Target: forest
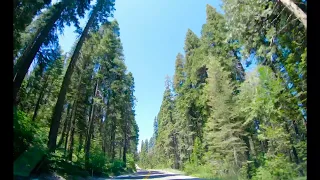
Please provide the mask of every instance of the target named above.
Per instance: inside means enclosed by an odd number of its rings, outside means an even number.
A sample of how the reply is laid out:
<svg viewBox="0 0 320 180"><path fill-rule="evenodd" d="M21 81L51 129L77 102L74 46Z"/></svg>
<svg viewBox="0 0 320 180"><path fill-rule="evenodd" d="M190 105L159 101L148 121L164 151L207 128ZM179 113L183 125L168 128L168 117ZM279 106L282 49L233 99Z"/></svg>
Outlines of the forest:
<svg viewBox="0 0 320 180"><path fill-rule="evenodd" d="M54 2L50 0L13 0L13 138L14 177L29 177L54 172L68 179L79 179L92 176L99 177L109 177L136 172L136 163L143 169L169 169L178 170L199 178L225 180L301 180L307 177L307 42L306 38L307 24L307 0L222 0L223 14L210 5L206 5L206 23L202 26L200 38L190 29L186 29L184 52L176 54L174 75L166 77L161 107L153 120L153 137L141 141L141 149L138 153L139 135L139 128L135 118L136 112L135 82L133 74L127 70L123 48L120 37L119 23L113 17L115 9L115 0L62 0ZM64 33L66 27L71 25L76 28L77 38L70 52L63 52L58 36ZM80 28L80 20L84 19L87 13L88 17L84 28Z"/></svg>
<svg viewBox="0 0 320 180"><path fill-rule="evenodd" d="M203 25L200 38L188 28L185 38L183 54L178 52L175 59L175 71L172 77L166 76L165 89L159 113L155 115L153 135L150 139L143 140L138 163L141 168L150 169L178 169L196 177L211 179L228 179L279 180L306 179L307 170L306 166L307 160L306 146L307 142L307 88L306 84L307 76L307 42L306 37L307 23L307 1L301 0L223 0L222 8L224 13L220 13L210 5L206 5L206 23ZM250 72L245 70L250 66L255 66Z"/></svg>
<svg viewBox="0 0 320 180"><path fill-rule="evenodd" d="M55 172L65 177L72 176L76 177L99 176L107 177L135 171L135 161L137 154L138 134L139 130L135 118L135 111L136 99L133 94L135 87L133 74L127 70L120 35L119 23L115 20L108 21L113 17L115 0L62 0L54 3L50 0L31 1L27 0L13 0L13 6L13 46L13 89L14 143L14 177L26 177L37 174ZM58 34L63 34L65 26L75 25L78 37L70 52L63 52L59 43ZM83 30L80 26L79 20L84 18L87 12L89 17Z"/></svg>

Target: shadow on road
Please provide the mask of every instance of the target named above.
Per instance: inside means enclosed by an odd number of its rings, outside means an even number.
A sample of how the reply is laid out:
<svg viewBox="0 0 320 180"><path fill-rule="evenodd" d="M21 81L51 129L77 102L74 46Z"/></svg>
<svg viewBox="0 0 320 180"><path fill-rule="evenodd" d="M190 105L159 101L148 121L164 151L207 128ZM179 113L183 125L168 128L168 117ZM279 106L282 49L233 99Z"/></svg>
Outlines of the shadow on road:
<svg viewBox="0 0 320 180"><path fill-rule="evenodd" d="M113 178L114 179L154 179L163 178L169 180L181 180L185 179L192 180L200 180L202 179L196 178L188 177L189 178L179 177L184 175L176 174L166 174L162 172L158 171L147 171L141 170L143 171L138 171L137 173L130 175L126 176L122 176ZM186 177L188 176L184 176Z"/></svg>

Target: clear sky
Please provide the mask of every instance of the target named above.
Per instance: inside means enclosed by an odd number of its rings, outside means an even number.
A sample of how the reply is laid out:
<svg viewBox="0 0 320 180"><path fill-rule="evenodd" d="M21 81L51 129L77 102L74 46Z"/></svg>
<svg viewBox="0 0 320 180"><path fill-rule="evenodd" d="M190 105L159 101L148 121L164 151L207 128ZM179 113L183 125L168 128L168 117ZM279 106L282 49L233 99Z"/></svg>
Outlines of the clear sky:
<svg viewBox="0 0 320 180"><path fill-rule="evenodd" d="M153 129L153 120L160 110L164 89L165 75L173 76L174 72L175 57L179 52L183 53L184 40L188 27L200 37L201 26L205 23L206 17L206 4L209 4L221 12L220 4L222 0L116 0L114 17L118 20L120 28L120 36L124 50L125 60L128 70L132 72L135 80L135 95L138 100L136 107L136 118L139 128L139 144L138 149L140 149L140 141L152 137ZM68 52L75 41L76 36L74 27L66 27L63 35L60 36L60 43L64 52ZM86 20L81 20L81 28L85 25Z"/></svg>

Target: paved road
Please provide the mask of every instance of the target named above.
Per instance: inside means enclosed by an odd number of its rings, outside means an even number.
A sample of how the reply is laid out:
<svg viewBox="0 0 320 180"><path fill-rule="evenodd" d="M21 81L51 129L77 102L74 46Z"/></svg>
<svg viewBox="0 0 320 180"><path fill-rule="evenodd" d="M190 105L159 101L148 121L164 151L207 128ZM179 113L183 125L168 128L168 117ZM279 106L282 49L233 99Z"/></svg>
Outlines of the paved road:
<svg viewBox="0 0 320 180"><path fill-rule="evenodd" d="M181 180L185 179L192 180L201 180L201 179L193 177L181 175L181 174L172 173L160 171L152 170L153 171L143 170L139 170L135 173L130 175L127 175L119 176L112 179L153 179L170 180Z"/></svg>

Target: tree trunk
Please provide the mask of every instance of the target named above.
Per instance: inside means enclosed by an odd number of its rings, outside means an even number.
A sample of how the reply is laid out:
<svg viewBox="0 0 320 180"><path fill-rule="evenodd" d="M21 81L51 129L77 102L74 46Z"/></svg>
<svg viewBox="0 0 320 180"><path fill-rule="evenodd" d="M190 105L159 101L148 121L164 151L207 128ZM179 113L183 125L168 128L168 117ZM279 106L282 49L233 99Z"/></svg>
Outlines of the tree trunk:
<svg viewBox="0 0 320 180"><path fill-rule="evenodd" d="M78 153L80 153L82 149L83 141L83 135L81 131L79 137L79 142Z"/></svg>
<svg viewBox="0 0 320 180"><path fill-rule="evenodd" d="M57 146L58 148L62 145L64 137L66 136L66 132L68 124L68 118L70 115L70 109L71 105L69 104L68 106L67 113L64 124L62 134Z"/></svg>
<svg viewBox="0 0 320 180"><path fill-rule="evenodd" d="M67 154L67 152L68 143L70 130L71 123L75 109L76 103L76 101L74 101L72 108L72 109L71 113L70 118L67 124L67 132L65 141L64 152L65 158Z"/></svg>
<svg viewBox="0 0 320 180"><path fill-rule="evenodd" d="M292 151L294 158L296 164L299 165L300 163L300 157L299 159L295 146L294 148L294 144L292 140L292 138L290 135L289 140L289 141L291 145ZM298 169L300 176L304 176L304 173L301 168ZM285 123L285 128L288 134L290 134L289 128L287 123L286 125Z"/></svg>
<svg viewBox="0 0 320 180"><path fill-rule="evenodd" d="M106 145L104 137L105 137L105 135L102 139L102 150L104 154L105 157L106 154Z"/></svg>
<svg viewBox="0 0 320 180"><path fill-rule="evenodd" d="M56 21L60 18L61 14L66 7L67 7L67 3L63 3L59 3L53 7L55 10L53 14L49 20L46 22L48 22L43 28L40 33L37 37L35 42L33 42L32 46L30 50L31 51L26 51L20 58L17 62L17 66L14 70L13 87L13 100L16 105L16 98L22 84L24 78L28 71L31 64L32 64L33 60L40 48L43 43L48 36L49 33L52 29Z"/></svg>
<svg viewBox="0 0 320 180"><path fill-rule="evenodd" d="M70 141L68 149L69 153L68 156L68 160L72 161L72 157L74 146L74 141L75 125L75 120L76 122L75 114L71 123L71 130L70 139L69 139ZM76 113L76 108L77 108L75 105L75 111Z"/></svg>
<svg viewBox="0 0 320 180"><path fill-rule="evenodd" d="M127 146L127 133L126 133L124 138L124 142L122 143L124 143L123 147L123 151L122 158L125 165L126 167L127 158L126 160Z"/></svg>
<svg viewBox="0 0 320 180"><path fill-rule="evenodd" d="M121 145L119 147L119 159L123 158L123 156L122 149L123 149ZM123 144L123 142L125 141L121 140L121 144Z"/></svg>
<svg viewBox="0 0 320 180"><path fill-rule="evenodd" d="M238 166L238 160L237 153L235 149L235 147L233 147L233 152L236 166Z"/></svg>
<svg viewBox="0 0 320 180"><path fill-rule="evenodd" d="M302 136L301 138L301 134L303 134L299 132L299 129L296 121L294 119L292 122L295 133L296 139L300 140L304 140L304 138L303 137L305 136Z"/></svg>
<svg viewBox="0 0 320 180"><path fill-rule="evenodd" d="M44 101L43 100L44 104L42 105L46 105L48 101L51 94L52 88L53 90L53 85L49 86L48 85L48 89L49 89L46 97ZM52 81L53 83L53 80ZM50 84L50 83L49 82L49 84Z"/></svg>
<svg viewBox="0 0 320 180"><path fill-rule="evenodd" d="M32 121L36 121L35 120L37 116L38 111L40 107L41 101L43 98L46 87L47 89L48 81L48 75L45 79L45 81L43 87L42 86L41 91L37 101L36 105L32 119Z"/></svg>
<svg viewBox="0 0 320 180"><path fill-rule="evenodd" d="M91 138L94 130L93 127L94 117L93 115L95 110L94 107L94 99L92 99L92 103L90 112L89 121L89 125L86 138L85 151L85 167L88 171L89 169L89 162L90 154ZM93 98L96 96L98 88L98 81L97 79L94 91Z"/></svg>
<svg viewBox="0 0 320 180"><path fill-rule="evenodd" d="M173 168L178 169L179 169L179 165L180 167L179 162L180 160L178 152L178 144L176 134L174 131L173 138L174 148L175 162L175 167Z"/></svg>
<svg viewBox="0 0 320 180"><path fill-rule="evenodd" d="M89 129L89 131L86 138L85 151L85 167L88 171L89 169L89 163L90 153L91 139L93 131L93 120L94 119L90 120ZM94 112L94 109L93 110Z"/></svg>
<svg viewBox="0 0 320 180"><path fill-rule="evenodd" d="M114 121L112 122L112 126L111 130L112 128L111 133L111 157L112 161L114 160L115 156L115 132L116 126Z"/></svg>
<svg viewBox="0 0 320 180"><path fill-rule="evenodd" d="M126 158L127 149L128 147L127 148L128 140L128 132L129 134L128 130L129 122L128 122L129 120L128 111L126 111L124 112L128 115L125 116L124 133L123 131L124 135L123 144L123 151L122 158L125 165L126 166L127 159ZM128 110L128 107L125 109ZM121 147L120 148L121 150Z"/></svg>
<svg viewBox="0 0 320 180"><path fill-rule="evenodd" d="M54 151L56 147L56 142L58 130L59 129L61 116L66 94L71 80L71 77L78 59L81 48L88 34L89 29L92 25L97 14L98 10L97 8L94 8L92 13L80 38L78 43L77 44L73 54L69 65L63 80L59 94L54 111L52 116L52 120L50 128L49 137L48 147L50 151Z"/></svg>
<svg viewBox="0 0 320 180"><path fill-rule="evenodd" d="M305 13L291 0L280 0L282 3L283 4L299 19L302 23L304 26L306 30L307 28L307 17L306 13Z"/></svg>
<svg viewBox="0 0 320 180"><path fill-rule="evenodd" d="M106 155L106 151L105 140L106 142L105 137L106 137L105 134L105 126L104 128L105 123L103 121L101 124L101 130L100 128L102 139L102 143L101 144L102 152L104 153L104 157Z"/></svg>
<svg viewBox="0 0 320 180"><path fill-rule="evenodd" d="M32 49L33 45L37 42L36 41L40 34L43 29L44 28L38 28L36 32L35 31L34 36L32 40L30 40L30 43L26 45L27 46L20 49L15 49L17 47L14 47L14 51L15 51L14 54L13 61L15 62L14 65L14 79L15 77L19 67L22 65L23 60L22 56L28 54L29 54ZM19 52L23 53L19 56L17 56L18 52Z"/></svg>
<svg viewBox="0 0 320 180"><path fill-rule="evenodd" d="M256 156L256 154L253 141L251 135L248 136L249 140L250 150L253 156Z"/></svg>
<svg viewBox="0 0 320 180"><path fill-rule="evenodd" d="M71 122L70 128L71 132L69 140L70 142L68 148L68 153L69 151L67 158L68 160L72 161L72 156L74 148L74 137L75 129L76 123L75 125L76 119L76 114L78 106L78 96L76 96L74 102L75 105L74 106L73 111L74 109L73 114L73 119L70 119L70 124ZM81 73L79 79L79 84L77 90L78 88L78 93L80 90L81 84L81 80L82 78Z"/></svg>

